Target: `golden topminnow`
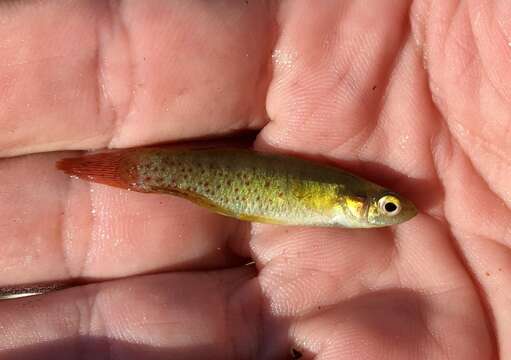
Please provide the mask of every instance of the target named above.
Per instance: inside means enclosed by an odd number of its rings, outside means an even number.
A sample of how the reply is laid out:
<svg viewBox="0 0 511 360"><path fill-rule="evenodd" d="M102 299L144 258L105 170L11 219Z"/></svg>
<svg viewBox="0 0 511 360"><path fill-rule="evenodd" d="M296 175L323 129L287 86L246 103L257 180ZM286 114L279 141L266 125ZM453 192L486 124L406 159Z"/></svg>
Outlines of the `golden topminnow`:
<svg viewBox="0 0 511 360"><path fill-rule="evenodd" d="M336 168L289 156L276 155L241 149L218 148L198 149L139 148L114 151L61 160L57 166L67 173L87 180L140 192L172 194L185 198L221 214L245 220L267 223L291 225L334 226L357 228L379 227L402 223L416 215L417 211L414 205L402 196L371 182Z"/></svg>

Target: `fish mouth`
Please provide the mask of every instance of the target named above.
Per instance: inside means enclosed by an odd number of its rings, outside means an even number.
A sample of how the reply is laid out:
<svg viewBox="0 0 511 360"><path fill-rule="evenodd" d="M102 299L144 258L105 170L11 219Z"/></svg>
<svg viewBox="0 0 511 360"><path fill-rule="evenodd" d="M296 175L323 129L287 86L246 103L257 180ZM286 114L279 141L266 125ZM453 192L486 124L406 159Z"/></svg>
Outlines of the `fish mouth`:
<svg viewBox="0 0 511 360"><path fill-rule="evenodd" d="M419 211L418 210L414 204L410 202L410 206L408 210L407 211L407 220L409 220L413 218L417 215L418 215Z"/></svg>
<svg viewBox="0 0 511 360"><path fill-rule="evenodd" d="M400 221L397 223L402 223L412 219L413 218L417 215L419 211L418 210L414 203L407 199L403 198L402 199L402 210L400 216L399 215Z"/></svg>

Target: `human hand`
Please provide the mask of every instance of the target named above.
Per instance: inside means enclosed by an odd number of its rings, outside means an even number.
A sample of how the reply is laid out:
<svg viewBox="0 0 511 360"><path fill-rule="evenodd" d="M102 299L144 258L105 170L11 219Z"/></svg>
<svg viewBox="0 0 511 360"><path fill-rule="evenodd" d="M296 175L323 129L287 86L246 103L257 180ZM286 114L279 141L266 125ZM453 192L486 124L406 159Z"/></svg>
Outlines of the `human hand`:
<svg viewBox="0 0 511 360"><path fill-rule="evenodd" d="M510 122L509 19L511 7L504 2L403 2L286 1L272 4L261 1L160 1L116 2L83 1L7 2L0 5L0 149L1 153L0 230L2 244L0 255L1 286L62 281L78 282L78 286L41 296L0 302L0 358L239 359L289 358L293 348L307 359L487 359L511 357L509 310L511 259ZM415 219L393 228L364 230L285 227L243 223L216 215L176 197L138 194L68 178L55 170L54 162L76 150L134 146L206 136L215 136L246 129L261 129L255 144L256 148L328 160L409 196L422 211ZM255 266L244 265L253 258Z"/></svg>

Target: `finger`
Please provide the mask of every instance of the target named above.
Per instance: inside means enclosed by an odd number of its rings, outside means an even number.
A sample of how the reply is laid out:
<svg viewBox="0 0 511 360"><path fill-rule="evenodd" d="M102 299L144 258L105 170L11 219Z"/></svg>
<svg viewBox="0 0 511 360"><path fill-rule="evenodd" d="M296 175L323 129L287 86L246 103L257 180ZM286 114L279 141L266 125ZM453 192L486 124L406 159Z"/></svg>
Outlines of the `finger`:
<svg viewBox="0 0 511 360"><path fill-rule="evenodd" d="M74 288L37 297L0 302L0 312L2 319L0 330L0 348L3 358L44 359L49 358L118 359L195 359L199 358L218 359L241 359L252 358L258 352L258 330L260 326L260 296L253 280L253 270L247 267L232 270L206 273L186 273L145 276Z"/></svg>
<svg viewBox="0 0 511 360"><path fill-rule="evenodd" d="M62 155L52 154L41 154L0 160L0 236L2 240L2 249L0 253L1 285L9 285L80 278L84 280L112 278L135 274L169 270L203 269L236 265L247 261L232 253L240 244L246 242L247 233L244 224L212 213L177 197L133 193L101 185L92 185L66 176L55 171L54 163Z"/></svg>
<svg viewBox="0 0 511 360"><path fill-rule="evenodd" d="M2 3L0 15L0 115L0 155L4 156L52 150L97 148L106 146L123 147L227 132L250 127L260 127L265 121L264 101L267 82L267 61L271 45L271 10L265 2L232 2L228 4L197 1L183 3L155 0L143 2L50 1L11 6Z"/></svg>

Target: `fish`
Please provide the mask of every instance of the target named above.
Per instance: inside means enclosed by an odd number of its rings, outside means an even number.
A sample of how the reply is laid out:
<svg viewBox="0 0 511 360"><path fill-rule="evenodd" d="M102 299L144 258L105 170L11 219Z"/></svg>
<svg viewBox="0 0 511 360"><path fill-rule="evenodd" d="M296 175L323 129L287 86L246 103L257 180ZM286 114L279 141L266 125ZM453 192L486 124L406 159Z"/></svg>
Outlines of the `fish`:
<svg viewBox="0 0 511 360"><path fill-rule="evenodd" d="M76 178L142 193L169 194L187 199L216 213L246 221L283 225L358 228L376 228L400 224L413 218L418 210L412 202L399 194L334 166L292 156L235 148L195 148L182 149L159 147L146 147L115 150L62 159L56 163L57 168Z"/></svg>

